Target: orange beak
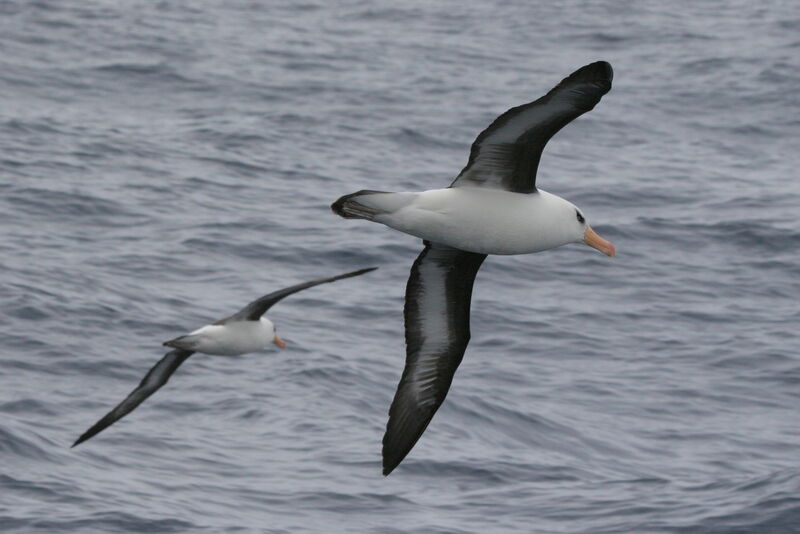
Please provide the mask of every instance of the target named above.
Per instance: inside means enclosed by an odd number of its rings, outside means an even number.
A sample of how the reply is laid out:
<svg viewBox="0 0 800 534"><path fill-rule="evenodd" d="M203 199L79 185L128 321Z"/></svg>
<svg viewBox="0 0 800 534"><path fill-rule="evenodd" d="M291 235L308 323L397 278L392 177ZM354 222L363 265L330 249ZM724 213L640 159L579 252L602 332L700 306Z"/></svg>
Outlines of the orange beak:
<svg viewBox="0 0 800 534"><path fill-rule="evenodd" d="M276 335L275 335L273 339L273 343L281 349L283 349L287 346L286 342Z"/></svg>
<svg viewBox="0 0 800 534"><path fill-rule="evenodd" d="M596 249L610 257L615 256L616 252L615 245L599 236L592 228L587 226L584 235L584 243Z"/></svg>

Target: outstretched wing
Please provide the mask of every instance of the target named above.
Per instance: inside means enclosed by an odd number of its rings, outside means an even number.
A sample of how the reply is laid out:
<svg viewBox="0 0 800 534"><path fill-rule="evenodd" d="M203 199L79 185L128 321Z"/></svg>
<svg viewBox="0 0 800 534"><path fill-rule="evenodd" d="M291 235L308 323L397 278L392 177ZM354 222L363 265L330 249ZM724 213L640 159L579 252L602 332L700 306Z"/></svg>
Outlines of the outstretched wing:
<svg viewBox="0 0 800 534"><path fill-rule="evenodd" d="M383 474L388 475L405 457L420 437L446 396L456 370L461 361L470 338L469 322L471 294L475 277L486 255L468 252L442 245L427 243L413 265L407 285L405 305L406 365L389 412L389 419L383 441Z"/></svg>
<svg viewBox="0 0 800 534"><path fill-rule="evenodd" d="M272 306L282 299L294 293L322 284L346 278L357 276L377 269L377 267L372 267L342 274L331 277L318 279L294 285L263 296L248 304L237 313L225 319L221 320L214 324L223 324L229 321L243 321L248 320L252 321L259 320L262 315Z"/></svg>
<svg viewBox="0 0 800 534"><path fill-rule="evenodd" d="M179 366L195 352L181 349L176 349L166 354L146 375L134 391L116 407L78 438L72 446L74 447L96 435L132 411L146 399L164 385Z"/></svg>
<svg viewBox="0 0 800 534"><path fill-rule="evenodd" d="M466 186L495 188L522 193L533 193L536 189L535 184L537 168L543 149L550 138L567 124L585 112L590 111L611 88L613 73L610 63L599 61L580 68L562 81L545 95L536 101L513 108L501 115L477 137L472 146L468 163L450 187Z"/></svg>

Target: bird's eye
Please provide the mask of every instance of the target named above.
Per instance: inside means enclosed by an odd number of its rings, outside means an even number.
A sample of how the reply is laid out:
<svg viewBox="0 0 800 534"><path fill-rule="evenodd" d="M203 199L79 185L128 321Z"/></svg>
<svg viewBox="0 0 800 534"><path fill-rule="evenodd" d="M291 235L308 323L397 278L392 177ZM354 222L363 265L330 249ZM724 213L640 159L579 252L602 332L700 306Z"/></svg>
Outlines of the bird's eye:
<svg viewBox="0 0 800 534"><path fill-rule="evenodd" d="M585 223L585 219L580 212L576 211L577 219L581 224Z"/></svg>

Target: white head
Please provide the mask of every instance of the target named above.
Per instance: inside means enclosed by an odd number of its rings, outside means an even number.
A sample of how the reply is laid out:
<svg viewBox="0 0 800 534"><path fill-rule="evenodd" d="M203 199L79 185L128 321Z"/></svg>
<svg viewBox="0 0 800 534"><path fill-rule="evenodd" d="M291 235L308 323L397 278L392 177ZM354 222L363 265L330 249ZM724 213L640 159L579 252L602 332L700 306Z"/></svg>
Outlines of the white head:
<svg viewBox="0 0 800 534"><path fill-rule="evenodd" d="M286 342L281 339L277 334L273 323L268 319L264 315L259 320L265 333L267 338L271 338L273 343L277 346L282 349L286 347Z"/></svg>
<svg viewBox="0 0 800 534"><path fill-rule="evenodd" d="M580 236L575 241L580 241L596 249L610 257L615 256L616 252L615 246L610 242L601 237L590 227L581 211L575 206L575 219L579 226L578 231Z"/></svg>
<svg viewBox="0 0 800 534"><path fill-rule="evenodd" d="M553 219L555 223L559 226L559 233L563 232L564 242L582 242L590 246L611 257L615 256L616 250L613 244L599 236L591 227L580 209L570 202L560 197L553 195L549 195L550 199L549 201L551 208L558 211L557 219Z"/></svg>

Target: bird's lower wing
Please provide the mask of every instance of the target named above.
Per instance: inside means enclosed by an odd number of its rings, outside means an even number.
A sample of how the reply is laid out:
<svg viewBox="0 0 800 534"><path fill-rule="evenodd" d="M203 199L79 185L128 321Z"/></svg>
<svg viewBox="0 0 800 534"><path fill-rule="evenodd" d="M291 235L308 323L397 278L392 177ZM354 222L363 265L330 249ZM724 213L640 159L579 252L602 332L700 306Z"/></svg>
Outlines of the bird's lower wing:
<svg viewBox="0 0 800 534"><path fill-rule="evenodd" d="M383 474L388 475L405 457L420 437L446 396L456 370L460 363L470 338L469 320L471 295L475 276L486 256L428 242L413 265L407 285L405 305L406 365L389 412L389 419L383 441Z"/></svg>
<svg viewBox="0 0 800 534"><path fill-rule="evenodd" d="M146 399L164 385L179 366L195 352L181 349L176 349L166 354L147 374L142 380L137 388L123 401L77 439L71 447L74 447L96 435L132 411Z"/></svg>

